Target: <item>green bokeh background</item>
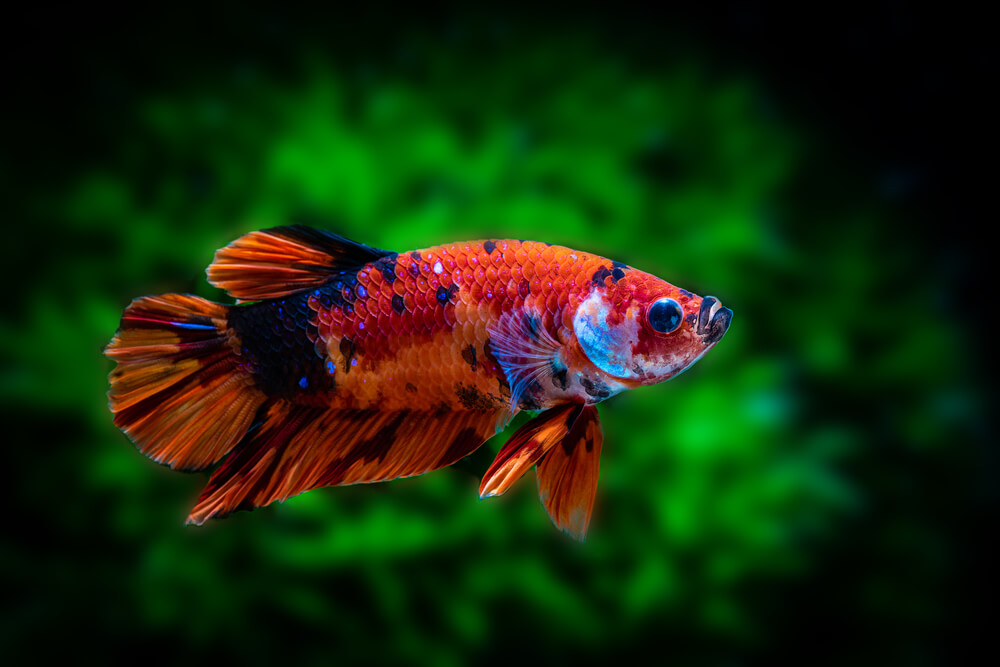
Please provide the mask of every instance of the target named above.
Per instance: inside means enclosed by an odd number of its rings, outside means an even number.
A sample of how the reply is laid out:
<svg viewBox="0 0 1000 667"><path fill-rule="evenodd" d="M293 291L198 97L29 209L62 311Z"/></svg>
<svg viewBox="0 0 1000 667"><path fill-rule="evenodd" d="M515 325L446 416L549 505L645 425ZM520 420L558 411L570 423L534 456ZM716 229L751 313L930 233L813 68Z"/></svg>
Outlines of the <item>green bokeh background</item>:
<svg viewBox="0 0 1000 667"><path fill-rule="evenodd" d="M936 664L968 630L972 525L995 480L985 471L984 392L976 377L976 338L959 316L964 257L950 246L935 249L910 162L886 166L846 105L826 110L797 79L735 56L713 20L683 22L672 34L588 15L575 21L442 16L389 28L375 16L354 24L334 16L247 14L234 23L220 10L206 19L214 31L185 52L186 15L89 49L63 85L82 96L62 111L50 107L66 98L50 90L33 100L48 108L34 124L26 105L16 117L30 129L65 115L69 128L14 138L4 171L19 227L6 264L17 285L0 326L13 533L0 552L7 591L0 641L10 656L74 651L100 662L152 644L163 658L186 661L491 663L512 655L584 660L652 656L671 664L736 664L792 657L814 664ZM715 294L736 313L729 334L711 354L674 382L621 395L600 406L606 435L597 507L587 543L577 544L553 529L537 498L531 474L504 498L478 501L476 487L502 436L453 469L381 485L321 490L198 529L182 525L205 476L175 474L141 457L111 423L104 396L110 364L99 354L130 298L179 290L224 300L203 279L214 250L246 231L292 221L306 221L375 246L403 250L468 238L532 238L575 247L627 262L701 294Z"/></svg>

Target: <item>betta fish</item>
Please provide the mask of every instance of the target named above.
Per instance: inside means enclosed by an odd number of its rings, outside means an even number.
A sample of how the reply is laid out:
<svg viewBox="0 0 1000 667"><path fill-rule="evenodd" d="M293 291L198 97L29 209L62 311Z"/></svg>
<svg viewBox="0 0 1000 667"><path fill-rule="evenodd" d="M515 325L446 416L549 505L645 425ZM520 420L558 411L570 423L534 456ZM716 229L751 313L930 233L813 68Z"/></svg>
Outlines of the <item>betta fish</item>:
<svg viewBox="0 0 1000 667"><path fill-rule="evenodd" d="M110 374L109 404L115 423L147 457L181 471L200 471L215 466L187 521L196 524L240 510L264 506L319 487L376 482L423 474L460 461L505 427L518 411L538 413L511 436L483 477L479 491L482 498L502 494L534 465L541 499L554 525L580 540L586 535L594 502L603 434L596 405L622 391L671 379L702 357L726 332L733 313L712 296L701 297L620 262L560 246L521 240L487 240L453 243L402 253L381 250L309 227L293 225L248 233L216 252L207 280L238 301L228 306L183 293L140 297L127 307L105 354L118 364Z"/></svg>

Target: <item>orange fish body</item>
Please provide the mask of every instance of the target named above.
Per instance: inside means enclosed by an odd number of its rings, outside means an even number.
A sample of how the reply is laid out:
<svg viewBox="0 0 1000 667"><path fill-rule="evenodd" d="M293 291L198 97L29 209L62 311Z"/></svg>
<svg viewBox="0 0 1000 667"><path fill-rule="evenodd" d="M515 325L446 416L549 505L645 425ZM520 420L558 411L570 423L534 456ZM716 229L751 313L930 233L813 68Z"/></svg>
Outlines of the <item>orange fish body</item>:
<svg viewBox="0 0 1000 667"><path fill-rule="evenodd" d="M714 297L699 297L646 273L589 253L532 241L490 240L448 244L405 253L385 252L307 227L291 226L250 233L217 252L208 280L244 303L229 307L184 294L143 297L130 304L106 353L119 364L112 373L109 400L116 422L149 457L178 469L200 470L220 462L189 518L192 523L281 500L316 487L378 481L420 474L457 462L495 434L520 410L543 411L509 439L482 480L481 497L502 493L531 466L536 466L541 497L555 524L581 540L586 533L596 488L602 433L595 404L623 390L666 380L687 368L720 340L732 316Z"/></svg>

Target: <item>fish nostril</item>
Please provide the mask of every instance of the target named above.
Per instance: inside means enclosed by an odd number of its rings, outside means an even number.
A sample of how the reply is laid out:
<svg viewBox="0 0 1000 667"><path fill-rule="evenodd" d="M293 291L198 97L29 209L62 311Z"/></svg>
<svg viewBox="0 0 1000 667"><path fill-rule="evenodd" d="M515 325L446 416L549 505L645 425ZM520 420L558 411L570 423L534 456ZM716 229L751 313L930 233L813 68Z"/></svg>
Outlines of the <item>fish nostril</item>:
<svg viewBox="0 0 1000 667"><path fill-rule="evenodd" d="M714 311L712 310L720 305L719 300L711 296L707 296L703 298L699 313L696 331L699 334L705 334L709 325Z"/></svg>

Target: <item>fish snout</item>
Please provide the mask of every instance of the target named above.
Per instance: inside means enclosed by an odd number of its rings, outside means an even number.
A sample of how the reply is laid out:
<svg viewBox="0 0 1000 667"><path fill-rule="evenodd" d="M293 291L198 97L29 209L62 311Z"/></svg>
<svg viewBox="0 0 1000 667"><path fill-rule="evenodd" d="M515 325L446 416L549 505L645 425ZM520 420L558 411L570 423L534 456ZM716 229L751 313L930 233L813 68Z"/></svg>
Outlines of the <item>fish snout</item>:
<svg viewBox="0 0 1000 667"><path fill-rule="evenodd" d="M703 298L698 317L696 333L702 336L705 345L711 345L719 341L727 331L732 317L732 310L722 306L720 301L716 297L707 296Z"/></svg>

